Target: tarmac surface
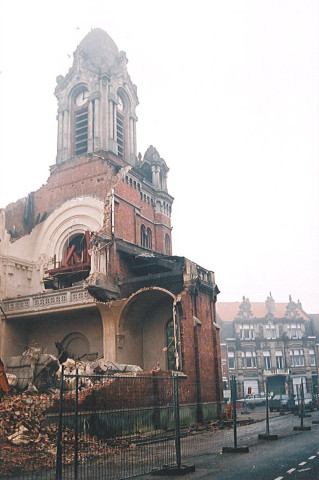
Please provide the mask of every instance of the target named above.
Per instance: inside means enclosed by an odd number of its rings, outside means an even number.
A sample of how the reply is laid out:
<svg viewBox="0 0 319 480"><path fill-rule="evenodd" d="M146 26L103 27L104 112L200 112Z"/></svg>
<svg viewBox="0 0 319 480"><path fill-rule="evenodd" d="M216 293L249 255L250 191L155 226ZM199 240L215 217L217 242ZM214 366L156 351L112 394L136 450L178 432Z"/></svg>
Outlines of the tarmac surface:
<svg viewBox="0 0 319 480"><path fill-rule="evenodd" d="M246 458L253 458L256 454L258 455L266 448L271 449L273 447L278 448L284 438L289 438L297 433L293 433L294 425L300 425L300 418L290 412L269 412L270 433L279 433L279 443L275 442L268 442L264 440L258 440L258 434L265 434L266 422L266 410L265 406L259 406L254 409L248 408L237 408L237 417L238 446L248 445L251 452L246 455L242 453L236 453L230 456L222 454L222 445L233 446L233 436L232 421L226 422L230 427L220 431L216 431L215 441L211 442L211 433L198 447L197 453L193 452L189 455L182 455L182 464L187 467L196 465L194 471L181 470L179 475L173 467L171 472L167 471L159 476L152 473L140 476L141 480L151 480L155 478L159 478L167 480L178 476L187 480L204 480L212 478L220 480L229 478L225 475L225 461L227 466L235 472L238 468L238 477L233 477L238 480L252 478L248 470L246 475L239 474L240 467L244 468ZM319 411L312 412L312 419L304 418L305 424L311 424L313 419L319 420ZM253 478L268 478L268 468L266 468L262 476ZM318 431L319 426L312 428ZM203 437L207 437L204 433ZM264 447L260 446L264 443Z"/></svg>

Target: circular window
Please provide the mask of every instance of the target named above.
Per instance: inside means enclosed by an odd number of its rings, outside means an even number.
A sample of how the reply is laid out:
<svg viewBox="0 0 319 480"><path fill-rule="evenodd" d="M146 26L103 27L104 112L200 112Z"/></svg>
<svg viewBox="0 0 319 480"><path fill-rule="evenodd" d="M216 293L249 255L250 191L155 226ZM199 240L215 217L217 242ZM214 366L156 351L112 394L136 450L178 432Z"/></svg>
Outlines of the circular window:
<svg viewBox="0 0 319 480"><path fill-rule="evenodd" d="M88 340L82 333L75 332L66 336L62 342L63 348L69 355L71 358L78 359L90 353L90 348Z"/></svg>

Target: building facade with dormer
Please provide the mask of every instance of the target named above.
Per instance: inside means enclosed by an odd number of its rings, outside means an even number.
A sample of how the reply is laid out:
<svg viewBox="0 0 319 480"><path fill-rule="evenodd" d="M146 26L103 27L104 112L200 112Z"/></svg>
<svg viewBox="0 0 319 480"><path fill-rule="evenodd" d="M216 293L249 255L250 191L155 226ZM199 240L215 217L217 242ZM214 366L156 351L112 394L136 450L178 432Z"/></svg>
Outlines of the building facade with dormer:
<svg viewBox="0 0 319 480"><path fill-rule="evenodd" d="M74 54L73 65L65 76L57 77L56 95L58 106L57 156L46 183L36 191L1 210L0 215L1 330L0 357L4 360L10 356L20 355L33 340L39 343L47 353L57 354L57 345L74 358L97 357L113 362L138 365L144 370L159 368L183 373L188 383L189 403L210 405L210 412L218 413L222 399L219 332L215 319L215 306L218 290L213 273L183 257L172 255L172 235L171 216L173 197L169 194L167 184L168 166L155 147L150 146L143 156L138 153L136 132L138 99L137 90L127 71L127 59L107 33L100 29L94 29L81 41Z"/></svg>
<svg viewBox="0 0 319 480"><path fill-rule="evenodd" d="M268 391L274 393L297 393L297 385L304 384L305 391L317 394L317 381L318 371L316 353L317 348L312 319L303 309L300 302L295 302L289 297L289 303L276 303L270 294L265 302L250 302L248 298L243 297L243 301L230 303L219 302L217 306L217 316L221 331L222 368L223 372L224 389L228 390L230 378L235 375L237 382L238 397L243 397L250 393L262 394L266 393L266 382L268 382Z"/></svg>

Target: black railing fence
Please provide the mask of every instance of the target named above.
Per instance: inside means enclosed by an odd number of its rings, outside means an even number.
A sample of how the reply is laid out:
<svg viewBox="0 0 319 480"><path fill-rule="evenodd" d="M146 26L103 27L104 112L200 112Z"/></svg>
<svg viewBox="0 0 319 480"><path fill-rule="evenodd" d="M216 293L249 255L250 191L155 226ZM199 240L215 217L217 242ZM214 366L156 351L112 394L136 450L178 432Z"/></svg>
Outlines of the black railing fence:
<svg viewBox="0 0 319 480"><path fill-rule="evenodd" d="M224 406L226 410L220 412L220 405L212 400L212 392L217 392L218 385L212 383L205 386L193 384L187 379L168 372L140 373L136 376L130 374L81 376L78 372L66 375L63 369L55 389L50 386L51 393L32 394L32 388L22 394L6 396L0 404L0 478L4 480L91 480L109 479L117 480L134 477L168 466L177 467L194 462L199 452L213 453L233 443L234 423L234 409L238 409L237 421L241 425L246 417L241 415L243 408L238 404ZM306 407L306 395L300 391L298 404ZM253 429L256 434L264 431L265 427L261 422ZM260 406L260 419L265 418L266 406ZM200 402L192 401L200 391ZM241 436L245 431L241 428L237 433Z"/></svg>
<svg viewBox="0 0 319 480"><path fill-rule="evenodd" d="M53 405L48 415L48 421L58 423L58 430L56 468L56 480L69 479L94 479L101 478L116 479L132 477L166 465L180 465L180 441L177 429L178 423L178 377L145 377L127 376L101 377L97 376L85 377L88 381L93 383L93 387L79 391L78 387L81 375L67 375L66 379L75 379L75 392L64 394L61 387L60 402Z"/></svg>
<svg viewBox="0 0 319 480"><path fill-rule="evenodd" d="M31 392L7 397L0 405L0 459L1 479L27 480L40 479L47 480L88 479L122 479L132 477L168 466L180 467L184 456L190 451L196 450L195 446L200 440L200 436L195 434L198 429L198 420L202 421L212 411L202 412L208 407L186 400L194 396L195 384L192 392L188 383L177 375L167 372L156 372L150 376L123 374L111 376L101 375L82 375L78 373L66 374L63 368L54 394L31 394ZM212 383L210 394L216 388ZM209 393L203 390L203 399Z"/></svg>

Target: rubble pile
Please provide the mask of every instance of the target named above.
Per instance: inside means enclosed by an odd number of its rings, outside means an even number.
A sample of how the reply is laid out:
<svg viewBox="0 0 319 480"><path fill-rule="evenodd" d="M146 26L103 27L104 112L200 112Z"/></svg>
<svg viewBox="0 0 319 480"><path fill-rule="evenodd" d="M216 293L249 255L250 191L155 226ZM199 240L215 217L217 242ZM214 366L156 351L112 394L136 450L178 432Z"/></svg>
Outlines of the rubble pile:
<svg viewBox="0 0 319 480"><path fill-rule="evenodd" d="M139 372L134 382L125 379L125 371L112 376L102 375L99 378L93 377L94 383L89 379L83 378L84 383L79 386L78 400L79 406L79 411L84 412L116 409L145 407L164 406L172 400L172 392L167 386L168 384L161 381L164 375L169 381L171 378L171 372L156 370ZM63 398L63 412L69 412L74 411L75 400L74 389L65 394ZM59 400L58 396L46 412L50 413L58 413L59 409ZM153 377L153 382L145 381L145 377ZM122 377L123 381L117 382L118 377ZM71 390L69 383L67 389ZM128 375L133 376L129 371ZM71 378L72 382L75 379Z"/></svg>
<svg viewBox="0 0 319 480"><path fill-rule="evenodd" d="M57 425L46 426L44 412L48 406L53 400L52 396L46 395L38 395L34 398L27 395L17 395L8 397L0 404L0 461L2 473L11 474L23 471L34 470L39 470L44 466L48 468L53 467L55 463L55 453L57 433Z"/></svg>
<svg viewBox="0 0 319 480"><path fill-rule="evenodd" d="M0 460L1 474L11 475L23 472L44 470L55 468L56 462L56 452L58 428L56 424L46 424L46 411L57 400L57 396L44 394L31 396L23 394L7 397L0 405ZM115 451L92 435L80 435L78 440L82 458L95 457ZM74 429L63 427L63 465L72 464L74 460Z"/></svg>
<svg viewBox="0 0 319 480"><path fill-rule="evenodd" d="M14 391L19 392L27 389L30 391L43 393L55 387L55 375L58 370L60 364L58 359L56 356L45 353L44 348L34 341L32 341L27 349L23 353L21 356L13 357L9 357L6 361L6 365L5 372L11 388L14 387Z"/></svg>

